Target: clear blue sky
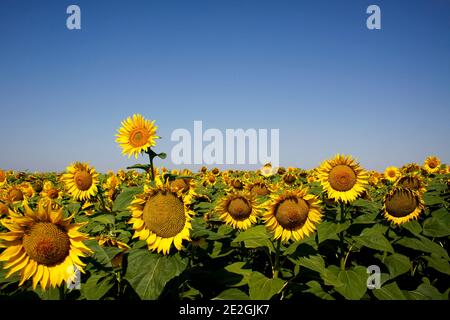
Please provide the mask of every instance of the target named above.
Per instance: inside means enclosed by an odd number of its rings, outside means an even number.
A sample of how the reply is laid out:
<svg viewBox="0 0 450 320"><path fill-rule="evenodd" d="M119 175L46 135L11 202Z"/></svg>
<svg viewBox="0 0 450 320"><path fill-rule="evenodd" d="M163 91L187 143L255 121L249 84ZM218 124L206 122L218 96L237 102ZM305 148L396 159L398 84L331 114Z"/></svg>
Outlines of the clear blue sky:
<svg viewBox="0 0 450 320"><path fill-rule="evenodd" d="M134 164L135 160L122 156L114 136L124 118L138 112L157 121L162 137L156 150L169 152L175 143L170 141L170 133L177 128L193 129L193 120L203 120L204 128L280 128L280 164L310 169L337 152L354 155L366 168L382 170L389 165L399 166L407 162L422 162L427 155L434 154L449 164L450 108L450 0L331 1L220 0L144 1L39 1L1 0L0 5L0 168L31 171L62 170L73 160L88 161L101 171L114 170ZM382 30L372 32L366 28L366 8L371 4L380 5L382 15ZM71 4L80 5L82 14L82 30L71 31L66 28L66 7Z"/></svg>

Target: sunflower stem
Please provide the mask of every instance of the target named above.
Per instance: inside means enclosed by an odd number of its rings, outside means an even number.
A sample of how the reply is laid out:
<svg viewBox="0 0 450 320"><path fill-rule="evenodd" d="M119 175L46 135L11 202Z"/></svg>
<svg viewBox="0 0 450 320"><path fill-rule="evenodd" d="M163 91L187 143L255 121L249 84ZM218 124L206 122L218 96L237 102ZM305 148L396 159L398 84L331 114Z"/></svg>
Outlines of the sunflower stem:
<svg viewBox="0 0 450 320"><path fill-rule="evenodd" d="M273 279L278 278L280 269L280 254L281 240L280 238L277 242L277 244L275 254L275 259L273 271Z"/></svg>
<svg viewBox="0 0 450 320"><path fill-rule="evenodd" d="M345 231L342 231L339 235L339 250L340 254L339 255L341 263L341 269L345 271L346 258L344 255L345 250L344 245L345 247L344 239L344 235ZM344 202L340 202L340 222L341 224L345 222L346 214L345 209L345 204Z"/></svg>
<svg viewBox="0 0 450 320"><path fill-rule="evenodd" d="M151 181L153 181L155 180L154 173L154 167L153 160L155 156L155 154L150 148L147 152L148 156L149 154L150 169L149 167L150 173Z"/></svg>

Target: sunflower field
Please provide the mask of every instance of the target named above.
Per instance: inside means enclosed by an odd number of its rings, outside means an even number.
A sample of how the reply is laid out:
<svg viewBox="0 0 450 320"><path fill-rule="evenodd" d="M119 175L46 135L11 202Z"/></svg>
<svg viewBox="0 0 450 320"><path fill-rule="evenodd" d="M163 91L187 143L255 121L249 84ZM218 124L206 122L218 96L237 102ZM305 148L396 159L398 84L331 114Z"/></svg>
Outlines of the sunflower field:
<svg viewBox="0 0 450 320"><path fill-rule="evenodd" d="M155 159L162 162L167 155L153 151L158 137L156 123L137 114L122 122L116 140L125 155L136 157L144 153L147 162L117 172L99 173L91 163L74 162L62 173L34 173L0 170L0 295L2 299L87 300L247 300L319 299L334 300L448 300L450 268L448 250L450 231L450 167L432 155L420 164L412 163L399 167L389 167L383 172L368 171L351 156L337 155L325 161L312 171L295 168L273 168L270 163L255 171L222 170L203 167L198 173L187 170L170 170L154 164Z"/></svg>

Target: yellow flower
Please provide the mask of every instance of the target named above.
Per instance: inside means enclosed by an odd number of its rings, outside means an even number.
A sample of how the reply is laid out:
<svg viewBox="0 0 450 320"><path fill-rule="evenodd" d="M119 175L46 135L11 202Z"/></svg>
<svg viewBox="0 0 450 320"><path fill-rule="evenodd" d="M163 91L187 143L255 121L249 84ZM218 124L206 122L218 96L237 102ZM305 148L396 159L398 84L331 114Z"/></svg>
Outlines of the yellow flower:
<svg viewBox="0 0 450 320"><path fill-rule="evenodd" d="M118 131L116 142L118 143L122 149L122 153L130 157L134 155L136 159L141 152L146 152L150 148L156 145L155 140L159 138L156 134L158 127L154 123L156 122L145 119L141 114L135 114L131 117L129 117L121 123L122 127Z"/></svg>
<svg viewBox="0 0 450 320"><path fill-rule="evenodd" d="M77 200L87 200L92 197L96 195L98 191L97 186L99 181L98 177L98 173L96 172L94 167L91 167L86 163L77 162L67 167L67 173L63 174L61 179L64 183L68 190L69 194Z"/></svg>
<svg viewBox="0 0 450 320"><path fill-rule="evenodd" d="M132 217L129 221L135 231L133 237L147 242L149 250L160 252L164 254L168 254L173 243L177 250L182 250L182 240L190 240L191 219L196 214L190 209L191 197L187 195L182 195L171 190L169 181L164 182L161 176L155 178L155 187L149 187L145 186L143 193L135 197L129 208L132 213Z"/></svg>
<svg viewBox="0 0 450 320"><path fill-rule="evenodd" d="M395 187L385 196L383 209L384 211L384 215L387 219L395 224L399 225L405 223L418 217L424 208L424 203L419 193L403 187Z"/></svg>
<svg viewBox="0 0 450 320"><path fill-rule="evenodd" d="M337 155L334 159L324 161L317 171L318 178L322 186L327 192L329 198L339 201L350 202L354 200L365 190L368 183L368 173L350 156Z"/></svg>
<svg viewBox="0 0 450 320"><path fill-rule="evenodd" d="M278 171L273 168L271 163L266 163L260 170L260 174L265 177L268 177L273 175Z"/></svg>
<svg viewBox="0 0 450 320"><path fill-rule="evenodd" d="M265 205L266 213L262 216L268 230L274 233L274 239L280 239L285 242L291 239L298 241L312 234L316 229L316 225L321 222L322 213L321 215L320 200L315 196L308 193L308 188L300 188L296 189L287 189L271 195L271 199Z"/></svg>
<svg viewBox="0 0 450 320"><path fill-rule="evenodd" d="M228 194L220 200L216 208L216 212L218 212L221 218L226 224L231 226L236 229L245 230L247 229L257 222L257 218L260 214L261 207L256 203L255 196L246 191L235 191Z"/></svg>
<svg viewBox="0 0 450 320"><path fill-rule="evenodd" d="M427 172L430 174L434 174L439 172L441 162L439 158L435 156L430 156L424 161L424 165L423 166L426 172Z"/></svg>
<svg viewBox="0 0 450 320"><path fill-rule="evenodd" d="M392 166L385 168L384 175L385 179L390 180L388 181L395 182L401 176L401 172L400 171L397 167L393 166Z"/></svg>
<svg viewBox="0 0 450 320"><path fill-rule="evenodd" d="M403 176L399 179L395 185L395 186L400 187L406 188L417 192L421 195L423 195L426 191L425 185L426 187L426 185L422 176L418 172L414 172Z"/></svg>
<svg viewBox="0 0 450 320"><path fill-rule="evenodd" d="M5 184L7 180L7 176L5 171L1 169L0 170L0 187Z"/></svg>
<svg viewBox="0 0 450 320"><path fill-rule="evenodd" d="M62 209L56 211L40 206L36 212L24 205L25 211L24 215L10 213L9 219L2 221L3 224L10 232L0 234L0 247L6 248L0 255L0 261L4 261L3 269L10 269L6 276L6 279L16 272L20 272L20 285L31 278L33 289L37 288L38 282L44 290L50 287L56 287L61 285L62 281L70 281L75 275L77 269L82 272L85 265L79 258L90 254L91 250L81 242L87 239L86 235L77 230L85 224L71 224L72 217L63 218Z"/></svg>

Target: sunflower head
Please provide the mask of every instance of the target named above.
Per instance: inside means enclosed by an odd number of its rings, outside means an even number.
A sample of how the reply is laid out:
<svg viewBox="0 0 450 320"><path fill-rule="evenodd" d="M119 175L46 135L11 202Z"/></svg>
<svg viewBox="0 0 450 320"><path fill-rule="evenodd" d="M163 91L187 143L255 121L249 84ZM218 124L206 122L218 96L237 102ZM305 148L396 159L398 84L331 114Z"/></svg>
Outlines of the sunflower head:
<svg viewBox="0 0 450 320"><path fill-rule="evenodd" d="M63 174L61 179L64 183L70 195L74 198L78 200L87 200L92 197L95 196L98 190L97 187L98 181L99 183L98 174L93 166L91 167L86 163L77 162L67 167L67 173Z"/></svg>
<svg viewBox="0 0 450 320"><path fill-rule="evenodd" d="M119 127L116 141L122 149L122 153L130 157L134 155L136 159L141 152L146 152L150 148L156 145L156 141L154 141L160 137L155 134L158 128L155 124L155 121L148 120L139 114L135 114L131 117L129 117L121 123L121 129Z"/></svg>
<svg viewBox="0 0 450 320"><path fill-rule="evenodd" d="M328 197L338 201L350 202L356 199L365 189L368 182L368 174L365 170L361 168L359 164L349 156L337 155L334 159L328 160L322 163L322 164L317 170L317 175L322 187L328 192Z"/></svg>
<svg viewBox="0 0 450 320"><path fill-rule="evenodd" d="M298 241L308 236L314 232L318 223L320 223L322 215L321 213L320 202L316 196L308 194L308 188L299 188L295 189L282 190L271 195L271 199L264 206L266 213L262 216L268 230L274 233L274 238L284 241L288 241L291 239Z"/></svg>
<svg viewBox="0 0 450 320"><path fill-rule="evenodd" d="M87 240L87 236L77 230L85 224L71 224L72 217L64 218L62 214L62 209L54 211L49 207L38 206L38 210L34 211L24 204L25 211L23 215L12 212L7 220L3 221L4 225L10 232L0 234L1 246L7 248L0 255L0 261L5 261L4 268L10 269L6 276L7 278L16 272L20 272L21 280L19 286L31 278L34 290L39 283L44 290L50 287L57 287L64 281L69 281L75 274L76 268L83 272L85 264L79 259L93 252L81 242Z"/></svg>
<svg viewBox="0 0 450 320"><path fill-rule="evenodd" d="M1 202L0 203L0 217L8 214L9 210L8 206L5 204Z"/></svg>
<svg viewBox="0 0 450 320"><path fill-rule="evenodd" d="M234 191L229 193L220 200L216 208L216 212L218 212L222 221L236 229L245 230L252 226L256 222L261 210L260 206L257 203L254 195L247 191Z"/></svg>
<svg viewBox="0 0 450 320"><path fill-rule="evenodd" d="M269 177L273 175L277 171L273 168L271 163L267 163L259 170L260 174L265 177Z"/></svg>
<svg viewBox="0 0 450 320"><path fill-rule="evenodd" d="M149 250L161 252L168 254L173 243L177 250L182 250L182 240L190 240L191 219L195 213L190 209L191 197L181 193L172 191L169 180L164 181L163 177L158 176L154 187L144 187L144 192L136 197L132 202L129 208L132 213L132 217L129 222L135 231L133 238L138 238L147 242Z"/></svg>
<svg viewBox="0 0 450 320"><path fill-rule="evenodd" d="M401 176L401 172L400 171L397 167L393 166L392 166L385 168L384 175L385 179L386 179L391 182L395 182Z"/></svg>
<svg viewBox="0 0 450 320"><path fill-rule="evenodd" d="M430 174L434 174L439 172L441 162L439 158L435 156L428 156L424 162L423 169Z"/></svg>
<svg viewBox="0 0 450 320"><path fill-rule="evenodd" d="M270 195L271 192L273 192L273 188L267 183L263 180L261 179L257 179L257 180L253 182L249 182L245 185L245 189L249 191L252 194L258 197L262 197Z"/></svg>
<svg viewBox="0 0 450 320"><path fill-rule="evenodd" d="M422 195L426 192L426 185L423 178L419 173L416 172L411 174L405 175L398 179L397 183L394 185L401 187L406 188L419 193Z"/></svg>
<svg viewBox="0 0 450 320"><path fill-rule="evenodd" d="M390 221L394 223L399 225L405 223L418 217L424 208L424 203L419 193L415 191L402 187L395 187L384 197L384 216Z"/></svg>

